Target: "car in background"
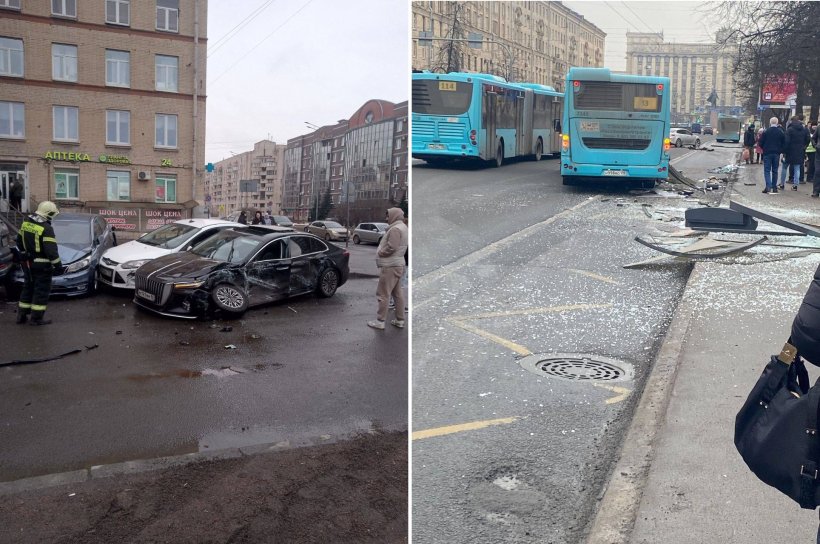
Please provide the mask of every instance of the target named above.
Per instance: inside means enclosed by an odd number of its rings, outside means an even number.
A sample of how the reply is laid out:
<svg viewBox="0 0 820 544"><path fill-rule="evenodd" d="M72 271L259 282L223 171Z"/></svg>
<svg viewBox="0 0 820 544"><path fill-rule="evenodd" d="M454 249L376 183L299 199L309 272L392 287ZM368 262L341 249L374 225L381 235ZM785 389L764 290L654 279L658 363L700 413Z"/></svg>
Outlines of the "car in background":
<svg viewBox="0 0 820 544"><path fill-rule="evenodd" d="M271 225L277 226L288 227L293 228L294 224L289 217L282 215L271 215Z"/></svg>
<svg viewBox="0 0 820 544"><path fill-rule="evenodd" d="M711 125L704 125L703 128L703 134L706 135L713 135L714 133L714 131Z"/></svg>
<svg viewBox="0 0 820 544"><path fill-rule="evenodd" d="M700 147L700 139L691 132L690 130L682 128L671 128L669 137L671 144L676 147L689 146Z"/></svg>
<svg viewBox="0 0 820 544"><path fill-rule="evenodd" d="M95 214L62 212L51 221L57 243L62 269L52 280L51 295L62 295L71 296L92 294L98 289L97 267L103 255L116 245L116 236L113 229L102 216ZM15 281L21 289L25 281L22 270L18 268L15 272Z"/></svg>
<svg viewBox="0 0 820 544"><path fill-rule="evenodd" d="M240 317L248 308L314 292L321 297L330 297L347 281L349 273L349 254L347 250L326 242L313 235L277 227L256 225L224 230L186 252L167 255L151 261L139 268L136 273L134 303L140 307L162 315L194 319L218 312L230 317Z"/></svg>
<svg viewBox="0 0 820 544"><path fill-rule="evenodd" d="M224 229L244 226L239 223L217 219L196 218L179 220L162 226L138 238L111 249L103 255L97 270L99 283L110 287L124 289L134 289L134 276L137 269L148 261L168 254L186 250Z"/></svg>
<svg viewBox="0 0 820 544"><path fill-rule="evenodd" d="M12 250L15 243L11 238L8 227L0 220L0 284L4 286L6 292L7 300L11 301L16 300L19 295L19 287L14 280L15 259Z"/></svg>
<svg viewBox="0 0 820 544"><path fill-rule="evenodd" d="M379 244L385 232L389 225L387 223L379 222L371 222L369 223L361 223L357 225L353 232L352 239L355 244L359 244L363 242Z"/></svg>
<svg viewBox="0 0 820 544"><path fill-rule="evenodd" d="M690 132L694 134L700 134L702 130L702 125L699 123L692 123L690 127L689 128Z"/></svg>
<svg viewBox="0 0 820 544"><path fill-rule="evenodd" d="M346 241L348 238L348 233L347 229L337 222L330 220L325 220L323 221L315 221L311 223L304 228L304 231L315 235L327 241Z"/></svg>

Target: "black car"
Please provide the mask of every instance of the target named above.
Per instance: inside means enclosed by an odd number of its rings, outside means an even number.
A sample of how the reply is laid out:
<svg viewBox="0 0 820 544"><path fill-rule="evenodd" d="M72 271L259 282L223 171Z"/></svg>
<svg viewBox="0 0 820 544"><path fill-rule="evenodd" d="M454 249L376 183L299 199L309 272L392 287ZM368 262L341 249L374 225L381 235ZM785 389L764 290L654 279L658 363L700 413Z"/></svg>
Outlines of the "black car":
<svg viewBox="0 0 820 544"><path fill-rule="evenodd" d="M278 227L258 225L224 230L186 252L170 254L150 261L136 270L134 302L140 307L163 315L188 318L204 317L216 311L235 317L240 316L250 307L313 292L323 297L331 297L349 276L349 252L312 235Z"/></svg>

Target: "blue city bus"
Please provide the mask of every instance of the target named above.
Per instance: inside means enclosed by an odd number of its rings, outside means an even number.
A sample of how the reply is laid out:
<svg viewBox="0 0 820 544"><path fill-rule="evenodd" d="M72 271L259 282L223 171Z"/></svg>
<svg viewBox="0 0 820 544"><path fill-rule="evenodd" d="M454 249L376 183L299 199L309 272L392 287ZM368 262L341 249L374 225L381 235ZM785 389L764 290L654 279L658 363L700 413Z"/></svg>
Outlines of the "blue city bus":
<svg viewBox="0 0 820 544"><path fill-rule="evenodd" d="M607 68L571 67L567 76L564 108L561 159L561 172L564 185L573 185L588 181L621 180L630 184L653 188L656 180L667 180L670 144L670 79L666 77L632 75L613 73Z"/></svg>
<svg viewBox="0 0 820 544"><path fill-rule="evenodd" d="M742 124L740 118L732 116L719 115L717 130L715 133L716 139L719 142L739 142L741 138L741 128Z"/></svg>
<svg viewBox="0 0 820 544"><path fill-rule="evenodd" d="M500 166L508 158L528 156L540 161L544 154L558 154L560 150L560 125L564 95L551 87L530 83L509 83L499 76L476 73L452 73L444 74L421 72L412 74L412 155L434 165L462 159L490 161L495 166Z"/></svg>

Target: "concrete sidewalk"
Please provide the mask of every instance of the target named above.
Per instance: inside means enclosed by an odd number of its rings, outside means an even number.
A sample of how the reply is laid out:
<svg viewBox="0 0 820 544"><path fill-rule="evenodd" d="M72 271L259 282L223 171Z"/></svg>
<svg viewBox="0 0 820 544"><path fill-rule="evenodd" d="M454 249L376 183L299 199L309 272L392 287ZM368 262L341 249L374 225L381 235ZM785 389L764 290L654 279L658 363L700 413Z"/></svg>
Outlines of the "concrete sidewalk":
<svg viewBox="0 0 820 544"><path fill-rule="evenodd" d="M818 513L800 509L795 502L758 480L746 466L733 445L734 418L772 354L777 354L790 333L791 323L820 261L820 253L772 245L760 245L742 254L696 264L646 386L588 540L587 544L724 543L814 543L818 525ZM733 200L781 218L820 225L819 200L810 198L811 184L801 185L797 192L787 188L776 195L762 194L764 186L762 165L744 165L722 200L723 207ZM770 236L767 243L820 248L820 238L793 236ZM758 235L712 233L715 238L753 240ZM759 230L786 230L760 220ZM819 374L814 366L808 369L813 380Z"/></svg>

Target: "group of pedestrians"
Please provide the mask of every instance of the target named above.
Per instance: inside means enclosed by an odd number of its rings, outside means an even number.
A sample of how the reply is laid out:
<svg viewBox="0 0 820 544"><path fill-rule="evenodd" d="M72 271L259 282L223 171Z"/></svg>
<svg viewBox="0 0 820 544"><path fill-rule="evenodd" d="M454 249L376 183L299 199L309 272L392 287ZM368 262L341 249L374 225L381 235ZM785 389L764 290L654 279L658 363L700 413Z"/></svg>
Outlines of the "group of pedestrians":
<svg viewBox="0 0 820 544"><path fill-rule="evenodd" d="M816 166L817 156L818 137L817 122L812 122L809 128L803 124L803 114L792 116L784 130L777 117L770 118L770 126L766 129L761 128L756 134L754 124L748 127L744 137L745 156L748 164L763 162L765 186L762 193L777 194L779 189L784 191L787 180L792 190L797 191L799 184L808 181L813 183L811 197L816 198L820 197L820 169ZM778 184L778 171L781 167L782 169Z"/></svg>
<svg viewBox="0 0 820 544"><path fill-rule="evenodd" d="M250 224L256 225L260 224L267 225L272 225L273 221L271 215L266 211L256 211L252 220ZM247 214L244 210L240 212L238 217L237 222L243 224L248 224Z"/></svg>

